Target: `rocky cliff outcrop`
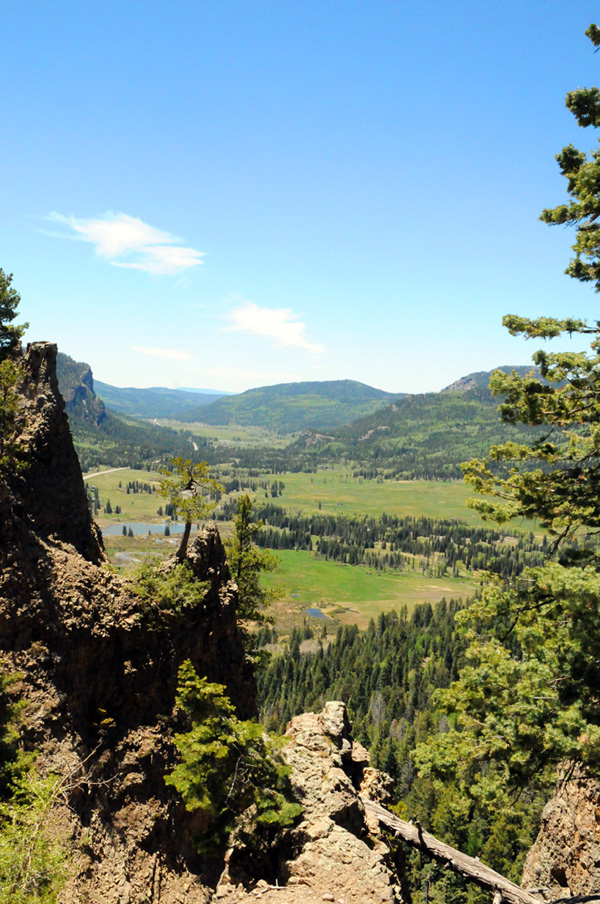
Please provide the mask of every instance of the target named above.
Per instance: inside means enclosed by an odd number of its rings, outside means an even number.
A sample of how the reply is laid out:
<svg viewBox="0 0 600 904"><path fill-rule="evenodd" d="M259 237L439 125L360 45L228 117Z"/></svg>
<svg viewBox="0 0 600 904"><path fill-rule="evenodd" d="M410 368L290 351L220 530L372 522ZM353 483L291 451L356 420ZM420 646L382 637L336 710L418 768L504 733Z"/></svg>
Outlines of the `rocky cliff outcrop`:
<svg viewBox="0 0 600 904"><path fill-rule="evenodd" d="M344 704L339 702L326 703L323 713L304 714L293 718L287 729L283 756L292 769L291 778L296 796L303 807L303 816L299 824L281 834L275 851L261 863L252 862L253 874L249 873L247 853L234 846L228 856L228 865L216 890L217 898L229 904L248 904L259 899L286 904L314 904L325 901L340 904L363 904L367 902L400 902L404 900L401 887L401 864L395 862L389 849L379 837L379 827L366 816L361 794L385 803L389 796L390 778L369 766L369 753L359 744L352 741Z"/></svg>
<svg viewBox="0 0 600 904"><path fill-rule="evenodd" d="M25 472L8 475L0 488L0 550L21 549L24 563L35 561L34 549L38 543L54 538L70 545L88 561L98 564L105 559L99 530L90 518L86 494L77 457L73 445L63 399L60 394L56 374L57 347L49 343L36 343L29 346L19 362L23 376L19 387L20 401L20 441L24 448L27 465Z"/></svg>
<svg viewBox="0 0 600 904"><path fill-rule="evenodd" d="M67 841L73 856L71 877L60 899L67 904L82 902L112 904L209 900L208 866L197 856L194 842L195 822L175 793L164 784L164 775L177 761L172 732L184 728L175 706L178 666L189 658L200 674L224 684L241 717L255 714L255 687L245 659L236 623L237 593L216 528L209 529L190 546L190 564L196 576L208 585L202 603L179 612L161 611L132 593L125 582L107 569L100 533L89 515L85 491L56 379L56 347L43 342L30 346L22 360L20 438L29 467L0 481L0 648L3 668L20 676L12 691L24 701L22 734L27 747L38 751L38 769L61 777L61 803L56 812L56 832Z"/></svg>
<svg viewBox="0 0 600 904"><path fill-rule="evenodd" d="M526 860L522 883L524 887L538 889L541 896L547 900L582 895L598 894L600 887L600 781L590 778L581 767L563 768L556 791L544 809L539 834Z"/></svg>
<svg viewBox="0 0 600 904"><path fill-rule="evenodd" d="M67 414L93 425L97 425L107 418L106 408L103 401L96 396L92 371L88 363L77 362L65 354L59 353L57 357L57 375L61 394L65 400Z"/></svg>
<svg viewBox="0 0 600 904"><path fill-rule="evenodd" d="M270 896L272 881L286 886L276 892L279 904L303 901L401 901L398 879L389 850L376 837L376 826L369 825L360 796L361 788L385 797L385 779L368 766L368 752L351 740L343 704L327 704L324 713L300 716L290 724L284 754L291 767L293 788L304 809L299 824L280 833L275 844L233 845L224 863L199 856L196 841L199 822L163 778L178 761L172 735L189 727L175 703L179 665L188 658L200 674L224 685L241 718L255 715L255 690L236 625L237 593L217 530L210 527L190 545L187 559L195 576L207 586L201 603L175 611L135 594L129 584L108 569L100 534L88 511L86 495L56 379L56 347L45 342L29 346L21 361L19 438L29 466L22 472L0 477L0 664L17 678L10 691L23 704L21 734L26 747L37 751L36 769L59 777L51 830L70 849L68 880L59 898L62 904L204 904L217 898L242 901Z"/></svg>

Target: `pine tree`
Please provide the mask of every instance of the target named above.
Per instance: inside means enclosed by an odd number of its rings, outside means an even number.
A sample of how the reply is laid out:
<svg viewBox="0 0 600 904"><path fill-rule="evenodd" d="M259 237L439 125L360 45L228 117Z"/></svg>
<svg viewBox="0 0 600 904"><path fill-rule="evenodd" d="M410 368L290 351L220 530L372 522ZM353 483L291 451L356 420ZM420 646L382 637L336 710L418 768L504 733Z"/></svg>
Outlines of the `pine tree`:
<svg viewBox="0 0 600 904"><path fill-rule="evenodd" d="M452 714L453 729L418 751L422 770L447 780L454 775L463 791L487 806L503 806L507 788L539 786L548 788L555 778L554 768L562 760L582 761L596 768L600 763L600 557L594 536L600 526L600 320L590 324L575 318L558 319L542 317L532 320L511 315L503 319L511 334L550 340L564 333L591 337L591 353L538 351L532 356L540 375L494 374L490 383L494 392L502 395L501 416L506 422L543 426L543 436L529 445L510 442L489 450L494 466L477 459L465 465L466 478L477 492L493 498L472 501L484 517L501 523L515 517L537 518L551 535L547 565L528 569L512 580L490 582L479 599L466 614L471 641L467 663L457 683L440 695L440 703ZM574 278L600 286L600 152L594 151L589 158L569 145L557 156L572 201L542 214L543 221L576 226L575 256L566 271ZM592 87L567 94L567 104L582 127L600 127L600 90ZM592 25L586 33L597 47L600 43L600 31Z"/></svg>
<svg viewBox="0 0 600 904"><path fill-rule="evenodd" d="M225 694L225 687L198 676L188 659L180 666L177 704L191 720L191 731L174 736L182 761L165 779L166 783L175 787L181 795L188 810L201 812L207 820L207 831L199 846L203 850L213 848L225 841L239 814L252 812L252 825L280 827L291 824L301 812L301 807L292 801L287 778L289 771L277 751L277 742L267 736L259 723L239 720L235 714L235 708Z"/></svg>
<svg viewBox="0 0 600 904"><path fill-rule="evenodd" d="M274 570L279 562L274 555L266 550L258 548L255 541L263 526L262 521L252 522L252 501L248 495L238 496L238 510L234 518L234 535L225 545L231 572L238 586L239 600L239 618L262 622L265 617L265 610L274 595L261 585L261 574Z"/></svg>
<svg viewBox="0 0 600 904"><path fill-rule="evenodd" d="M160 482L159 493L184 517L185 525L181 543L176 555L181 560L185 558L193 521L206 518L215 508L219 495L223 489L222 485L209 476L209 465L205 462L195 463L178 456L171 461L172 471L161 469L160 473L164 475Z"/></svg>
<svg viewBox="0 0 600 904"><path fill-rule="evenodd" d="M4 360L19 347L21 338L30 324L26 323L20 326L13 325L12 321L17 317L17 308L21 299L19 293L11 286L12 280L12 274L7 274L0 268L0 361Z"/></svg>

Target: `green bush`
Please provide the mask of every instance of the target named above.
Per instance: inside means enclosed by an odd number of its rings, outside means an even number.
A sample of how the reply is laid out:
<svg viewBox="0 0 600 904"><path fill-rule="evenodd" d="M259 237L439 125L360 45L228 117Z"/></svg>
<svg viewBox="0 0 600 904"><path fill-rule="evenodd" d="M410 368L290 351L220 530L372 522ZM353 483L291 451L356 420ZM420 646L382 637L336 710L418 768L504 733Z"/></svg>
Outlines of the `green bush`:
<svg viewBox="0 0 600 904"><path fill-rule="evenodd" d="M0 673L0 904L54 904L65 877L67 854L62 841L52 839L49 831L50 813L62 788L60 780L55 777L41 778L34 767L34 755L24 753L21 747L19 728L19 712L22 705L12 703L8 691L18 676Z"/></svg>
<svg viewBox="0 0 600 904"><path fill-rule="evenodd" d="M208 583L197 580L189 563L185 561L178 564L169 571L156 560L151 560L143 563L135 574L129 585L132 592L141 599L145 607L154 609L159 612L181 615L186 608L192 608L203 604Z"/></svg>
<svg viewBox="0 0 600 904"><path fill-rule="evenodd" d="M66 851L61 839L54 839L49 830L49 817L60 789L60 781L53 777L42 779L33 768L22 775L12 787L12 797L0 805L0 904L54 904L63 885L66 872Z"/></svg>
<svg viewBox="0 0 600 904"><path fill-rule="evenodd" d="M276 828L290 825L301 812L301 807L290 800L291 792L288 780L289 768L284 763L277 749L281 742L265 734L261 725L250 720L238 720L234 707L224 692L224 686L199 677L188 659L180 666L177 704L191 719L191 731L174 736L182 760L165 779L166 783L176 788L181 795L188 810L205 814L211 831L198 841L199 850L208 851L225 843L234 826L237 817L244 813L246 827L270 826Z"/></svg>

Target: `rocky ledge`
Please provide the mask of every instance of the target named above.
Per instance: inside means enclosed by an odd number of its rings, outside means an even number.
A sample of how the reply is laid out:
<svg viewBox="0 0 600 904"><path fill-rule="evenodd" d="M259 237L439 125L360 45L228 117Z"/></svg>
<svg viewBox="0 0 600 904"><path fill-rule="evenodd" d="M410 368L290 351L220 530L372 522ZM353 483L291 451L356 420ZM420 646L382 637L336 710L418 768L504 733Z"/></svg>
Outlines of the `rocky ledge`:
<svg viewBox="0 0 600 904"><path fill-rule="evenodd" d="M544 808L539 834L527 857L523 874L523 886L535 891L547 901L581 895L597 894L600 887L600 782L586 774L582 767L565 765L562 769L555 792Z"/></svg>
<svg viewBox="0 0 600 904"><path fill-rule="evenodd" d="M340 702L329 702L321 713L303 714L292 719L288 726L283 754L292 771L291 779L296 797L303 807L303 819L298 825L282 834L278 842L275 869L270 876L249 875L245 852L234 845L228 854L228 864L215 893L216 898L230 904L247 904L258 900L275 901L279 904L315 904L320 901L341 904L399 903L403 901L401 867L379 835L378 826L369 823L362 800L363 795L384 804L389 798L390 777L369 766L369 754L362 745L352 741L345 705Z"/></svg>

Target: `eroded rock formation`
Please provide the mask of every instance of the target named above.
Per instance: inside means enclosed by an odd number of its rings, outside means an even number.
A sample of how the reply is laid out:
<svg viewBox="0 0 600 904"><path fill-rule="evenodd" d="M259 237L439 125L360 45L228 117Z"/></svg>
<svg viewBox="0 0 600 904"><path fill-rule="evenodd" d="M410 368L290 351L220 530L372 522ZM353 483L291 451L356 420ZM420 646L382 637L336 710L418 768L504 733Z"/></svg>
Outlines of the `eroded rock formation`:
<svg viewBox="0 0 600 904"><path fill-rule="evenodd" d="M360 795L365 793L383 803L389 799L389 777L369 767L369 754L361 745L352 741L344 704L339 702L326 703L323 713L303 714L292 719L286 732L287 745L283 749L284 757L292 769L291 779L297 798L304 808L301 823L280 835L277 860L269 877L248 874L246 853L233 848L229 855L229 864L216 891L217 897L231 904L245 904L260 898L285 904L314 904L325 901L347 904L366 904L370 902L399 902L403 901L399 864L394 862L389 849L380 839L378 824L369 823Z"/></svg>
<svg viewBox="0 0 600 904"><path fill-rule="evenodd" d="M582 895L597 894L600 887L600 784L597 779L590 778L581 767L564 767L556 790L544 809L539 833L535 843L529 853L525 864L522 883L524 887L537 889L539 894L546 900Z"/></svg>
<svg viewBox="0 0 600 904"><path fill-rule="evenodd" d="M28 469L0 481L0 646L3 668L22 677L12 690L28 702L23 713L23 736L28 746L39 751L38 768L61 776L63 805L56 814L58 833L67 840L74 854L72 875L62 895L62 901L113 904L209 900L211 892L193 840L195 824L172 789L165 787L163 776L176 760L172 731L182 729L175 706L178 667L188 658L201 674L225 685L242 718L255 715L255 686L247 666L236 622L237 593L216 528L209 529L190 546L190 562L198 578L210 585L201 605L176 613L153 611L107 568L100 533L90 517L81 472L73 447L55 372L56 348L46 342L30 346L22 361L20 439L26 451Z"/></svg>

